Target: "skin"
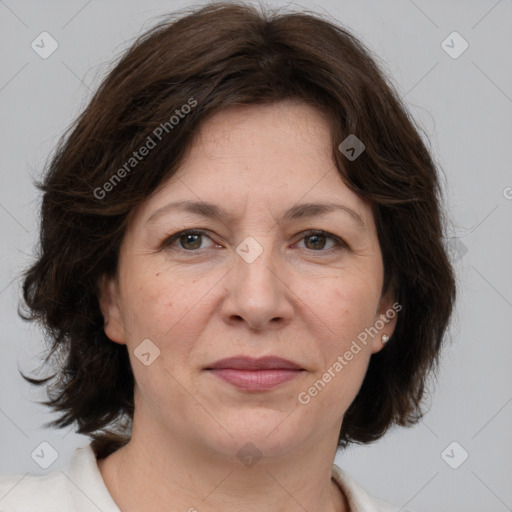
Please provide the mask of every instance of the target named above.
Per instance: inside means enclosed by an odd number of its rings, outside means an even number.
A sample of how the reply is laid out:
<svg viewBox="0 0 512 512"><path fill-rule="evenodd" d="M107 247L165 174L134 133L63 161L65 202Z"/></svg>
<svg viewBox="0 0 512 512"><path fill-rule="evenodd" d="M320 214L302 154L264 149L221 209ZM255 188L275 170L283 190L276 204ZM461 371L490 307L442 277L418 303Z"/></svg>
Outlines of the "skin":
<svg viewBox="0 0 512 512"><path fill-rule="evenodd" d="M389 321L325 387L304 406L298 400L299 393L307 390L348 349L359 334L393 306L393 297L382 296L383 264L371 207L346 187L332 161L329 128L321 112L299 102L285 101L271 105L235 107L216 115L203 125L187 158L176 174L133 213L121 247L117 277L101 282L100 305L106 322L105 333L114 342L127 345L135 378L135 410L131 442L97 464L107 487L122 512L173 510L224 511L349 511L346 497L330 477L343 416L361 386L371 355L382 349L381 334L392 335L396 319ZM241 355L256 357L273 355L293 360L304 369L297 377L267 392L246 392L232 386L203 368L221 359ZM213 202L231 212L233 219L204 218L178 209L166 209L148 222L150 216L170 202L182 200ZM364 226L343 210L288 221L281 218L289 208L307 202L336 202L359 214ZM133 353L144 339L150 339L161 354L147 367ZM248 236L256 240L263 252L250 264L235 251ZM244 465L236 453L250 441L263 457L250 468ZM204 229L207 234L197 238L185 236L167 244L161 242L184 229ZM326 231L329 236L316 238L303 233L310 229ZM332 233L348 245L337 245Z"/></svg>

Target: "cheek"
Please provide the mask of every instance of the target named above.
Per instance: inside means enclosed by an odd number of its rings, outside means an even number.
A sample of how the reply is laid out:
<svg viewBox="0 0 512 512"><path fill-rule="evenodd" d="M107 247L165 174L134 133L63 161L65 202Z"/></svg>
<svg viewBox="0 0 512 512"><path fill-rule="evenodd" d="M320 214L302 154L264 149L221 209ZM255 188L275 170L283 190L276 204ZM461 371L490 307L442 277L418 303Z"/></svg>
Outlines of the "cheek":
<svg viewBox="0 0 512 512"><path fill-rule="evenodd" d="M302 390L318 413L324 416L327 423L338 421L355 398L365 377L372 351L371 344L357 337L373 324L379 296L375 293L375 288L362 281L351 283L346 280L324 293L322 297L317 297L315 312L329 328L321 331L325 334L316 337L317 349L321 355L322 365L312 376L306 387Z"/></svg>
<svg viewBox="0 0 512 512"><path fill-rule="evenodd" d="M160 337L164 332L170 330L178 319L184 316L191 307L197 293L196 280L187 280L186 282L177 275L173 274L172 269L167 269L161 264L157 265L140 258L139 262L135 259L129 267L125 267L123 275L124 281L123 295L124 317L132 328L134 334L148 336L149 331Z"/></svg>
<svg viewBox="0 0 512 512"><path fill-rule="evenodd" d="M205 309L209 303L205 295L213 286L209 279L202 277L194 277L180 278L180 274L169 270L145 268L133 269L130 277L126 275L123 296L124 319L128 336L128 344L132 353L144 339L150 339L160 350L161 362L166 367L174 367L180 372L183 365L178 363L185 359L193 348L194 342L200 335L208 315Z"/></svg>
<svg viewBox="0 0 512 512"><path fill-rule="evenodd" d="M368 283L359 281L352 286L347 282L341 287L336 289L333 294L332 304L330 308L334 317L351 331L354 329L363 329L369 325L374 319L378 304L379 297L372 286L368 286Z"/></svg>
<svg viewBox="0 0 512 512"><path fill-rule="evenodd" d="M324 285L316 288L313 294L310 289L304 289L302 295L304 301L314 314L318 316L329 329L327 331L338 348L348 342L362 330L373 323L378 306L380 295L378 287L378 280L363 275L349 274L342 277L333 276L320 283Z"/></svg>
<svg viewBox="0 0 512 512"><path fill-rule="evenodd" d="M309 324L315 321L318 327L314 335L321 364L308 383L312 394L311 399L315 401L315 406L324 411L329 410L330 418L333 422L347 409L357 394L366 373L371 354L371 344L357 337L373 324L379 299L378 287L372 279L353 274L350 276L339 277L324 281L326 286L318 288L316 294L308 296L308 305L311 310Z"/></svg>

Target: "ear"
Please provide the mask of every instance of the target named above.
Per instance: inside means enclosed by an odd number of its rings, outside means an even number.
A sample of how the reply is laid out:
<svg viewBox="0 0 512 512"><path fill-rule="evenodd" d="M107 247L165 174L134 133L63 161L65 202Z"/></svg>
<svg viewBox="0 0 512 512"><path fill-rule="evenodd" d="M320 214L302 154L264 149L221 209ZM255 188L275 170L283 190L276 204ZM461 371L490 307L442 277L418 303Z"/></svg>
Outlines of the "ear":
<svg viewBox="0 0 512 512"><path fill-rule="evenodd" d="M392 336L396 326L398 313L403 308L399 303L395 301L393 292L388 292L381 297L375 317L373 326L377 332L372 341L372 354L378 352L384 348L385 344L382 339L383 335L388 336L388 341Z"/></svg>
<svg viewBox="0 0 512 512"><path fill-rule="evenodd" d="M113 341L120 344L126 344L124 324L123 317L120 305L119 289L115 277L108 277L104 275L100 278L99 285L99 295L98 299L100 308L104 319L104 331L108 338Z"/></svg>

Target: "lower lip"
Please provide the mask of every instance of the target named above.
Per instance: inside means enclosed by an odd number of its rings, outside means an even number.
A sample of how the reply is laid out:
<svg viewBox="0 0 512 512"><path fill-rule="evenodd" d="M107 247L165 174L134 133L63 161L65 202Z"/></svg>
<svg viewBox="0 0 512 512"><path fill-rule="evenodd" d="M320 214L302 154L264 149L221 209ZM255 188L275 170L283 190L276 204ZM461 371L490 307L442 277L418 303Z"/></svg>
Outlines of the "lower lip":
<svg viewBox="0 0 512 512"><path fill-rule="evenodd" d="M213 369L208 370L225 381L241 389L255 391L262 391L272 389L279 385L289 381L301 374L302 370L273 369L265 370L241 370L224 368L222 369Z"/></svg>

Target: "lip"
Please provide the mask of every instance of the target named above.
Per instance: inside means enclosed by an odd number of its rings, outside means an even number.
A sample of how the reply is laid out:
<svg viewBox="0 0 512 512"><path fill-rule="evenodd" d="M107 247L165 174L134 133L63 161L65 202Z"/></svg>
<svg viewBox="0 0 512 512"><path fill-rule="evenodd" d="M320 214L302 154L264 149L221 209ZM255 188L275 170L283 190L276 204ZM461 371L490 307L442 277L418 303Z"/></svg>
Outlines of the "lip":
<svg viewBox="0 0 512 512"><path fill-rule="evenodd" d="M244 356L238 356L220 360L207 367L206 369L223 369L246 370L304 370L301 366L290 360L274 356L268 356L259 358L255 358Z"/></svg>
<svg viewBox="0 0 512 512"><path fill-rule="evenodd" d="M297 377L303 373L304 369L292 361L277 357L269 356L261 358L254 358L239 356L220 360L204 369L218 377L224 381L240 389L247 391L259 392L273 389Z"/></svg>

